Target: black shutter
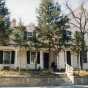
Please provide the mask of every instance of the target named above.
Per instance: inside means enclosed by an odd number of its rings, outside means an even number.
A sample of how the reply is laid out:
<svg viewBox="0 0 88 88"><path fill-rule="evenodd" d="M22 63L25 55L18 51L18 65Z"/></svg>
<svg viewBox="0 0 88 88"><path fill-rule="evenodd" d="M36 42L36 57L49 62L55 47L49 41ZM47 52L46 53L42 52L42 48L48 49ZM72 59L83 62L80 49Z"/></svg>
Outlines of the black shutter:
<svg viewBox="0 0 88 88"><path fill-rule="evenodd" d="M84 61L82 62L87 63L87 51L83 51L85 52L84 55Z"/></svg>
<svg viewBox="0 0 88 88"><path fill-rule="evenodd" d="M30 51L27 51L27 64L30 64Z"/></svg>
<svg viewBox="0 0 88 88"><path fill-rule="evenodd" d="M15 51L12 51L11 58L11 64L14 64L15 56Z"/></svg>
<svg viewBox="0 0 88 88"><path fill-rule="evenodd" d="M37 64L40 64L40 52L38 52L37 59Z"/></svg>
<svg viewBox="0 0 88 88"><path fill-rule="evenodd" d="M85 50L83 55L81 50L80 53L80 62L82 63L81 59L82 61L83 59L83 63L87 63L87 50L86 52ZM83 57L83 58L82 59L82 57Z"/></svg>
<svg viewBox="0 0 88 88"><path fill-rule="evenodd" d="M25 30L24 35L24 39L27 40L27 32Z"/></svg>
<svg viewBox="0 0 88 88"><path fill-rule="evenodd" d="M3 64L3 51L0 51L0 64Z"/></svg>

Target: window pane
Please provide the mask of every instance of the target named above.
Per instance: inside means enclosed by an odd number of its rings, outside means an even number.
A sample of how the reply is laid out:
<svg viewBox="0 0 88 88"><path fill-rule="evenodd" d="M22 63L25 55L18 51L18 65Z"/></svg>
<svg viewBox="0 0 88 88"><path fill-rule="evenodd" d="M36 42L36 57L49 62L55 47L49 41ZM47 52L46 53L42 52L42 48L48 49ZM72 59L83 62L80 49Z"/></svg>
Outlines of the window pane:
<svg viewBox="0 0 88 88"><path fill-rule="evenodd" d="M27 32L27 40L32 40L33 33L31 32Z"/></svg>
<svg viewBox="0 0 88 88"><path fill-rule="evenodd" d="M32 32L27 32L27 36L30 37L32 37Z"/></svg>
<svg viewBox="0 0 88 88"><path fill-rule="evenodd" d="M0 64L3 64L3 51L0 51Z"/></svg>

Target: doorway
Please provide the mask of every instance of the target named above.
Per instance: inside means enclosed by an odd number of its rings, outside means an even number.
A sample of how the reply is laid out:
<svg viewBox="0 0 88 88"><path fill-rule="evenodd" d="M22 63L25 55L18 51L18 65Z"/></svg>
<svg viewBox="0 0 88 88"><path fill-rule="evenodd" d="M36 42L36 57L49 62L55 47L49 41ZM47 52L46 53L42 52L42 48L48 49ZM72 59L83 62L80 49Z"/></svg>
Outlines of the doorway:
<svg viewBox="0 0 88 88"><path fill-rule="evenodd" d="M49 67L49 53L45 53L43 54L44 62L44 69L48 69Z"/></svg>
<svg viewBox="0 0 88 88"><path fill-rule="evenodd" d="M71 65L71 55L70 51L67 51L67 64L70 65Z"/></svg>

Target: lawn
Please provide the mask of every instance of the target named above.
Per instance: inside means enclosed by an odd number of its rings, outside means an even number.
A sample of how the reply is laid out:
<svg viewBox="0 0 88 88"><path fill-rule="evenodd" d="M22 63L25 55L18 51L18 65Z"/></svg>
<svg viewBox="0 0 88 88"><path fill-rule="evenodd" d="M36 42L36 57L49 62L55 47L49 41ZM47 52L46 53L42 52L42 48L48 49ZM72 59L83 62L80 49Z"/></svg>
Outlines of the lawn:
<svg viewBox="0 0 88 88"><path fill-rule="evenodd" d="M0 77L22 77L26 76L31 77L58 77L58 75L53 74L46 70L41 71L29 70L22 70L19 72L18 70L14 70L13 69L9 70L0 70Z"/></svg>
<svg viewBox="0 0 88 88"><path fill-rule="evenodd" d="M84 70L79 70L81 71L74 71L73 75L74 74L76 76L84 77L88 77L88 71Z"/></svg>

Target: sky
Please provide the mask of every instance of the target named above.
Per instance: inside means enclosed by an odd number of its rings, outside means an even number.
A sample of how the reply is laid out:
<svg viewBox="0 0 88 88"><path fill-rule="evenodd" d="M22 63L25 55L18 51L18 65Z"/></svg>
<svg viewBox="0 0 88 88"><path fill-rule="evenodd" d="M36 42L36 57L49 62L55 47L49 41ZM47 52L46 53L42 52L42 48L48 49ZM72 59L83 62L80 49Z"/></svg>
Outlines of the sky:
<svg viewBox="0 0 88 88"><path fill-rule="evenodd" d="M41 0L6 0L6 4L9 10L11 18L12 20L14 18L18 20L21 19L22 21L25 25L29 25L31 23L37 24L37 20L36 15L37 11L36 10L39 6ZM69 2L73 9L77 8L82 1L84 1L88 3L88 0L68 0L71 2ZM65 5L65 0L55 0L58 2L62 5L62 11L65 12L67 11L64 5Z"/></svg>

